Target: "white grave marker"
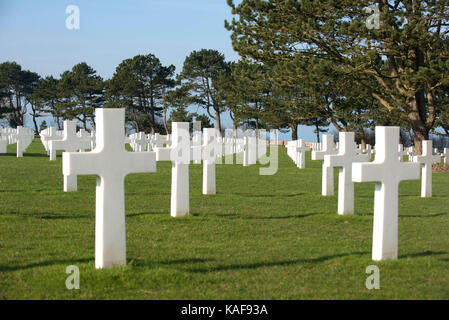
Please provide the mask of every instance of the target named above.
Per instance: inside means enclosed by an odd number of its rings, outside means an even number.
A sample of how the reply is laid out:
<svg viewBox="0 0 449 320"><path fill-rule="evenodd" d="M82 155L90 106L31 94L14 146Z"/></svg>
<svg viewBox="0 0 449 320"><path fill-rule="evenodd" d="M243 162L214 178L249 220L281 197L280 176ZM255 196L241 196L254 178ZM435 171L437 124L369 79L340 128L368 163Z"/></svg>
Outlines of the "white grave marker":
<svg viewBox="0 0 449 320"><path fill-rule="evenodd" d="M376 138L376 153L375 160L370 163L353 163L353 170L352 181L357 182L376 182L375 186L374 209L374 222L372 252L372 259L376 261L391 259L397 259L398 253L398 190L400 181L419 179L419 165L416 163L405 163L400 161L397 155L397 143L399 136L399 127L379 127L375 128Z"/></svg>
<svg viewBox="0 0 449 320"><path fill-rule="evenodd" d="M155 148L157 161L172 161L171 195L171 217L181 217L189 214L189 177L190 147L189 122L172 122L172 138L171 147L165 148Z"/></svg>
<svg viewBox="0 0 449 320"><path fill-rule="evenodd" d="M330 196L334 194L334 175L332 167L325 166L323 161L322 170L322 196ZM323 135L322 147L322 151L312 151L312 157L311 155L312 160L324 160L324 155L332 155L337 153L337 150L334 149L334 141L333 143L334 135Z"/></svg>
<svg viewBox="0 0 449 320"><path fill-rule="evenodd" d="M339 153L335 155L324 155L324 165L332 168L335 167L339 167L338 199L338 214L342 215L353 214L354 212L354 185L352 181L352 163L357 162L364 162L369 161L368 155L364 154L357 154L357 150L354 141L354 132L339 132Z"/></svg>
<svg viewBox="0 0 449 320"><path fill-rule="evenodd" d="M306 151L310 150L310 148L305 146L305 144L304 139L299 139L299 141L297 141L296 153L297 159L297 167L301 169L305 168L305 159Z"/></svg>
<svg viewBox="0 0 449 320"><path fill-rule="evenodd" d="M125 216L124 182L126 175L133 173L156 172L156 159L154 152L145 152L139 153L127 152L124 145L125 131L125 109L96 108L97 138L96 147L93 151L80 153L72 152L63 152L63 174L67 176L76 175L97 175L96 200L95 247L95 262L96 268L104 268L116 265L126 265L126 239Z"/></svg>
<svg viewBox="0 0 449 320"><path fill-rule="evenodd" d="M203 194L216 194L216 172L215 172L217 140L217 130L214 128L203 128L203 136L204 142L202 155L203 161Z"/></svg>
<svg viewBox="0 0 449 320"><path fill-rule="evenodd" d="M414 161L422 164L421 185L421 197L432 197L432 164L441 162L441 157L438 155L432 155L432 140L423 140L422 143L422 156L414 156Z"/></svg>

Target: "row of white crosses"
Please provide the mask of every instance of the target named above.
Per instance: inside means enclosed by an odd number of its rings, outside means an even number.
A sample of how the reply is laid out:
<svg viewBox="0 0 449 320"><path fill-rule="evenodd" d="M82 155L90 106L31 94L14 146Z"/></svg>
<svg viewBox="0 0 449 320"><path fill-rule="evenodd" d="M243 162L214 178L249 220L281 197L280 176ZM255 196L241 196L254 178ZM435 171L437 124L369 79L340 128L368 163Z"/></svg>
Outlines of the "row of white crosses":
<svg viewBox="0 0 449 320"><path fill-rule="evenodd" d="M422 173L422 197L431 196L431 168L432 164L440 161L440 157L432 154L432 141L423 141L423 155L414 158L414 163L402 163L401 147L396 142L399 138L399 127L376 127L376 156L374 162L368 162L370 158L356 158L364 155L357 155L357 151L353 149L354 133L339 133L340 147L337 156L332 147L332 136L324 136L323 149L320 153L312 151L312 160L324 158L323 169L323 180L322 195L333 195L333 172L329 169L333 166L340 167L338 214L353 214L353 182L376 182L375 189L374 220L372 260L378 260L397 259L398 253L398 190L400 181L419 179L419 163L423 164ZM348 173L351 169L353 173Z"/></svg>
<svg viewBox="0 0 449 320"><path fill-rule="evenodd" d="M135 152L154 151L155 148L162 148L165 144L170 145L170 140L169 142L170 137L167 136L167 142L163 136L158 133L153 134L146 134L143 132L137 132L129 135L129 143Z"/></svg>
<svg viewBox="0 0 449 320"><path fill-rule="evenodd" d="M305 168L305 158L306 152L310 150L312 148L306 147L304 139L298 139L300 140L291 141L287 142L287 153L297 166L298 168L303 169Z"/></svg>
<svg viewBox="0 0 449 320"><path fill-rule="evenodd" d="M28 128L25 128L19 125L16 129L8 128L2 128L0 134L1 134L0 141L0 153L6 153L8 144L12 144L16 143L16 157L23 157L23 154L32 142L34 138L34 131Z"/></svg>
<svg viewBox="0 0 449 320"><path fill-rule="evenodd" d="M189 129L189 123L172 122L172 139L171 146L166 148L155 148L155 152L126 152L124 142L126 141L124 128L125 116L124 109L96 109L97 135L97 144L94 150L90 152L63 152L63 176L73 176L90 174L97 175L96 204L95 261L96 268L103 268L115 265L126 265L126 243L124 193L124 178L128 173L151 172L156 172L156 161L172 161L171 215L175 217L183 216L189 214L189 165L191 158L191 151ZM204 129L204 143L201 147L201 158L203 162L203 194L215 194L215 173L216 149L218 145L215 129Z"/></svg>

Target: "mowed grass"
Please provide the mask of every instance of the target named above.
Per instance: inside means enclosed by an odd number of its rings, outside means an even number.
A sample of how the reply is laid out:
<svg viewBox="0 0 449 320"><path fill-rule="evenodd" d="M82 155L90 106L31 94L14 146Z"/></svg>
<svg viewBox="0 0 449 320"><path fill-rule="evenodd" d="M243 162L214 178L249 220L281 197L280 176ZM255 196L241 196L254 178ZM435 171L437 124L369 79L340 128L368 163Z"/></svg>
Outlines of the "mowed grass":
<svg viewBox="0 0 449 320"><path fill-rule="evenodd" d="M64 193L61 158L50 162L39 139L35 139L22 158L15 158L15 145L9 145L7 154L0 154L0 299L449 299L449 173L433 174L433 198L425 199L420 198L420 181L407 181L400 184L399 233L399 260L374 263L371 259L374 183L355 184L355 216L341 216L337 215L337 196L321 197L321 161L311 161L308 153L306 169L299 170L288 157L284 148L279 149L279 171L273 176L259 176L260 165L245 167L241 165L217 165L217 195L202 195L202 165L190 165L190 217L170 218L171 164L159 161L156 173L130 175L125 179L126 202L127 266L96 271L94 262L95 196L95 176L78 176L78 192ZM365 287L366 267L377 264L380 271L380 290L369 290ZM68 265L77 265L80 270L80 290L68 290L65 285Z"/></svg>

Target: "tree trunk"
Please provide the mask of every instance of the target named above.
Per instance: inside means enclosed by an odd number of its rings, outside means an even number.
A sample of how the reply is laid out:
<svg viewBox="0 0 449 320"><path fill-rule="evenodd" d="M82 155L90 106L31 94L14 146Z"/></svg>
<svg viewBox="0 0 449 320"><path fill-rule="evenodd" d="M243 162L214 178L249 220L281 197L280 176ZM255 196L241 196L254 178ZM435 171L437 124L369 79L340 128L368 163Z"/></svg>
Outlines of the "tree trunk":
<svg viewBox="0 0 449 320"><path fill-rule="evenodd" d="M412 137L411 130L409 130L407 131L408 137L408 138L410 142L411 145L414 145L414 142Z"/></svg>
<svg viewBox="0 0 449 320"><path fill-rule="evenodd" d="M289 125L292 131L291 137L292 139L292 141L294 141L298 140L298 128L297 130L298 124L296 123L293 123L289 124Z"/></svg>
<svg viewBox="0 0 449 320"><path fill-rule="evenodd" d="M215 109L215 113L216 113L215 119L217 123L217 128L219 136L219 137L223 136L221 134L221 123L220 112Z"/></svg>
<svg viewBox="0 0 449 320"><path fill-rule="evenodd" d="M259 131L258 118L255 118L256 133L257 139L259 139Z"/></svg>
<svg viewBox="0 0 449 320"><path fill-rule="evenodd" d="M169 133L166 119L166 111L167 111L165 106L165 102L164 101L163 112L163 123L165 131L166 131L166 135L170 134Z"/></svg>
<svg viewBox="0 0 449 320"><path fill-rule="evenodd" d="M57 116L55 117L58 130L59 132L61 129L60 118L61 117Z"/></svg>
<svg viewBox="0 0 449 320"><path fill-rule="evenodd" d="M419 127L417 128L413 128L414 134L414 139L415 151L417 155L421 155L422 153L422 142L423 140L427 140L429 139L429 135L428 130L424 127Z"/></svg>
<svg viewBox="0 0 449 320"><path fill-rule="evenodd" d="M320 133L319 126L316 122L315 127L316 129L317 143L320 143Z"/></svg>
<svg viewBox="0 0 449 320"><path fill-rule="evenodd" d="M39 135L39 130L36 119L36 118L34 111L32 115L33 119L33 123L35 128L35 134L38 135Z"/></svg>

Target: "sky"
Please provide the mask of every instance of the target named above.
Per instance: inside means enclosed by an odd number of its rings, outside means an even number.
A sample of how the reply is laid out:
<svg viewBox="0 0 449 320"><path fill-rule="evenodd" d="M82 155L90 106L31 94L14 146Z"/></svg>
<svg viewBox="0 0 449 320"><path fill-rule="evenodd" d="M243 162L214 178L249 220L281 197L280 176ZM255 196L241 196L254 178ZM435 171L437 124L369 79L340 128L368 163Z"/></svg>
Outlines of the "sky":
<svg viewBox="0 0 449 320"><path fill-rule="evenodd" d="M214 49L224 54L227 61L236 61L240 56L233 50L229 32L224 27L224 20L232 20L231 8L226 4L226 0L132 0L126 1L86 0L72 1L56 0L0 0L0 63L6 61L15 61L21 65L22 69L36 72L44 77L50 75L56 77L76 64L84 61L93 68L105 79L109 79L121 61L139 54L155 54L164 65L174 64L177 73L181 71L185 57L195 50L206 49ZM68 29L65 23L70 14L65 12L68 5L75 5L79 8L80 20L79 29ZM299 137L311 141L317 141L312 128L301 126L299 130ZM232 127L230 117L226 114L223 118L224 126ZM280 134L280 140L290 140L291 134ZM31 117L27 117L26 126L31 127Z"/></svg>

